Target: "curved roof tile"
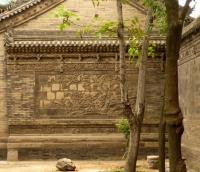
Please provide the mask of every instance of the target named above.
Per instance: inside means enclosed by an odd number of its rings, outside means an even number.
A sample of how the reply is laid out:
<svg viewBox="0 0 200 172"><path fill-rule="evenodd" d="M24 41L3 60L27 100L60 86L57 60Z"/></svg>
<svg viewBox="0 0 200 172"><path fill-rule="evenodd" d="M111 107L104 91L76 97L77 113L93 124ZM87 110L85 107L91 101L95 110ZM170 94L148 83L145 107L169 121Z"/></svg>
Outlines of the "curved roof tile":
<svg viewBox="0 0 200 172"><path fill-rule="evenodd" d="M22 12L26 10L27 9L28 9L33 6L36 5L42 1L43 0L26 0L22 1L22 2L12 6L12 5L7 8L7 10L1 11L0 16L0 21L4 20L12 16ZM17 2L20 0L16 1Z"/></svg>

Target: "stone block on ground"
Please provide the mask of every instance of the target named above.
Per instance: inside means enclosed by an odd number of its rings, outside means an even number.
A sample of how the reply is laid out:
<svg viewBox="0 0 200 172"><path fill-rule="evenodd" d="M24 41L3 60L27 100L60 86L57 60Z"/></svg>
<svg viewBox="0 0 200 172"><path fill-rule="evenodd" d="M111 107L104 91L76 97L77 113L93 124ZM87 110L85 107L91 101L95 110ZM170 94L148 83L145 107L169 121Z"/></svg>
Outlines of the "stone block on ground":
<svg viewBox="0 0 200 172"><path fill-rule="evenodd" d="M149 155L151 156L147 156L147 161L149 170L150 169L158 169L159 167L159 156L155 155Z"/></svg>
<svg viewBox="0 0 200 172"><path fill-rule="evenodd" d="M8 149L7 152L7 160L10 161L18 161L18 150L16 149Z"/></svg>

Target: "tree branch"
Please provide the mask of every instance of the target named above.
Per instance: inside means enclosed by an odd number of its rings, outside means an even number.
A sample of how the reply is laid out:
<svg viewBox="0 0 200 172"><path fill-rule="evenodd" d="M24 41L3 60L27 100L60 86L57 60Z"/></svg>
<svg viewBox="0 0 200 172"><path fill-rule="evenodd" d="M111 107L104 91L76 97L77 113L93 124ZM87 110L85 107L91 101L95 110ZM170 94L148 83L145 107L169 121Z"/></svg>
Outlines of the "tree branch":
<svg viewBox="0 0 200 172"><path fill-rule="evenodd" d="M121 97L121 101L126 104L128 101L128 91L127 84L126 71L126 67L125 50L125 41L124 34L125 36L124 26L123 17L122 6L122 2L121 0L117 0L117 5L118 23L118 29L117 33L119 42L119 46L120 62L120 81Z"/></svg>
<svg viewBox="0 0 200 172"><path fill-rule="evenodd" d="M132 0L125 0L125 3L129 5L134 8L138 9L140 11L144 14L147 14L147 10L141 5L137 3L139 2Z"/></svg>
<svg viewBox="0 0 200 172"><path fill-rule="evenodd" d="M189 6L192 0L187 0L180 14L180 19L183 20L184 20L187 14L190 7Z"/></svg>

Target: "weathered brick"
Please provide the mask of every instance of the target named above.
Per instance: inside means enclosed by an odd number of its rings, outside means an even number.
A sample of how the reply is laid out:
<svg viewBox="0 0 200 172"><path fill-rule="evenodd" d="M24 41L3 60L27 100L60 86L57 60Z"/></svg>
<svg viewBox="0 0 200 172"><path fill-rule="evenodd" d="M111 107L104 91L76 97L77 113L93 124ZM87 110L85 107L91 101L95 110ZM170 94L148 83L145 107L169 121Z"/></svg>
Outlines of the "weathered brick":
<svg viewBox="0 0 200 172"><path fill-rule="evenodd" d="M50 100L54 100L55 98L55 93L53 92L47 92L47 99Z"/></svg>
<svg viewBox="0 0 200 172"><path fill-rule="evenodd" d="M52 84L52 91L59 91L60 89L60 84Z"/></svg>
<svg viewBox="0 0 200 172"><path fill-rule="evenodd" d="M56 92L56 99L63 99L64 97L64 92Z"/></svg>

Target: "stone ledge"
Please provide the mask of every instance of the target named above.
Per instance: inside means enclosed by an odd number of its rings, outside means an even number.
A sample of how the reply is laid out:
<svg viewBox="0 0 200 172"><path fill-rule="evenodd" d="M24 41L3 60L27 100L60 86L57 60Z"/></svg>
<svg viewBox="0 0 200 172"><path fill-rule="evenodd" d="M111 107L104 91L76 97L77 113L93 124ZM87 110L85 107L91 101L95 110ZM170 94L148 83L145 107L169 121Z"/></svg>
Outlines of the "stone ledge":
<svg viewBox="0 0 200 172"><path fill-rule="evenodd" d="M47 119L39 119L29 120L31 119L25 120L22 119L18 120L10 118L8 122L10 126L11 124L12 126L25 125L51 125L55 124L62 125L81 125L96 124L94 125L103 124L103 125L110 124L116 124L120 119L121 118L115 119ZM158 126L159 122L159 119L149 119L145 118L143 123L144 127L146 125L153 125Z"/></svg>
<svg viewBox="0 0 200 172"><path fill-rule="evenodd" d="M9 125L15 126L15 125L19 126L17 125L54 125L52 124L59 125L88 125L93 124L98 125L98 124L102 125L111 124L116 124L116 122L120 119L47 119L49 120L45 119L23 120L24 119L19 120L21 121L10 118L12 119L9 119Z"/></svg>
<svg viewBox="0 0 200 172"><path fill-rule="evenodd" d="M13 143L30 142L48 142L50 141L55 143L56 142L64 142L64 143L76 141L106 141L106 140L110 141L110 138L114 139L115 141L117 140L124 141L124 135L120 133L111 133L109 134L107 133L103 134L95 133L93 134L69 134L65 135L51 134L38 135L32 134L15 135L9 136L8 141L9 143ZM157 142L158 140L158 133L142 133L141 136L141 141L148 142ZM166 138L167 140L167 136L166 134ZM6 141L7 143L7 140Z"/></svg>
<svg viewBox="0 0 200 172"><path fill-rule="evenodd" d="M96 156L98 155L103 157L108 155L110 156L115 154L119 156L121 155L122 157L125 148L126 142L122 134L108 134L104 135L100 134L95 134L97 135L78 135L58 136L54 135L42 136L40 135L36 136L32 135L26 136L11 136L9 137L9 141L7 145L8 151L8 160L17 161L18 159L18 151L19 153L19 158L21 150L24 150L27 154L27 152L31 152L31 150L39 151L45 151L45 158L47 153L48 154L54 150L54 151L62 149L64 151L62 154L63 157L63 153L71 154L71 156L75 156L75 154L78 158L80 155L85 157L86 159L91 156L91 157ZM12 155L13 151L16 158L12 158ZM51 158L51 155L48 157Z"/></svg>
<svg viewBox="0 0 200 172"><path fill-rule="evenodd" d="M82 142L95 141L103 141L107 142L118 141L124 141L124 136L121 134L100 134L96 133L94 134L79 134L59 135L55 134L47 135L25 135L13 136L9 136L8 139L8 144L16 143L33 142L39 142L46 143L44 142L62 143L70 143L80 141L78 142L84 141Z"/></svg>
<svg viewBox="0 0 200 172"><path fill-rule="evenodd" d="M97 133L95 134L79 134L60 135L43 135L45 136L37 135L31 135L9 136L8 141L7 147L10 149L11 148L44 148L49 147L47 148L69 147L69 145L78 144L82 145L89 144L97 145L106 144L117 144L122 143L120 144L125 144L126 141L123 134L101 134ZM143 148L157 148L158 146L158 137L155 137L159 134L155 133L152 133L154 134L142 134L141 139L140 146Z"/></svg>
<svg viewBox="0 0 200 172"><path fill-rule="evenodd" d="M0 137L0 149L6 149L7 147L7 142L8 138L6 137Z"/></svg>

